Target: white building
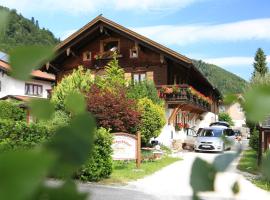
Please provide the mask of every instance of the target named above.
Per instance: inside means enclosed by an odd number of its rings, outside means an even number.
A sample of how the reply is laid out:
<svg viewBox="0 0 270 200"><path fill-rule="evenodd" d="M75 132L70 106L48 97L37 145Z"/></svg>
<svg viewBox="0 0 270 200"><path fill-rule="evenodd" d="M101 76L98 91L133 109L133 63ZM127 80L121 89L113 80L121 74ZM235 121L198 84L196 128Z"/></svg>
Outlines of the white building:
<svg viewBox="0 0 270 200"><path fill-rule="evenodd" d="M53 84L55 80L55 76L54 75L43 72L36 70L32 72L32 79L28 81L23 81L15 79L8 74L8 73L11 69L7 61L7 56L2 55L1 53L2 57L0 57L0 99L14 98L15 99L24 101L28 99L30 96L30 98L34 97L39 98L48 98L49 95L52 88L52 84Z"/></svg>

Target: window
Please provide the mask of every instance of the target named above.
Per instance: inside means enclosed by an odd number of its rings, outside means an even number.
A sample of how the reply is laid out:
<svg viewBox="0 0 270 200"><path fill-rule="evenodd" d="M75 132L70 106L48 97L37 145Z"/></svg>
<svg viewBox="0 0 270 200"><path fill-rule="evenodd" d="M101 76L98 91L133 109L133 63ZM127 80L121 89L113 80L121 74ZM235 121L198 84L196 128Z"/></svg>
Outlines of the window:
<svg viewBox="0 0 270 200"><path fill-rule="evenodd" d="M141 82L145 80L146 78L146 74L144 73L134 73L133 75L133 79L134 83Z"/></svg>
<svg viewBox="0 0 270 200"><path fill-rule="evenodd" d="M43 90L43 89L42 85L39 85L26 83L25 86L25 93L26 95L37 96L42 96Z"/></svg>
<svg viewBox="0 0 270 200"><path fill-rule="evenodd" d="M87 51L83 53L83 61L90 61L91 59L91 52L89 51Z"/></svg>
<svg viewBox="0 0 270 200"><path fill-rule="evenodd" d="M132 48L134 49L130 49L130 58L138 58L138 49L136 48Z"/></svg>
<svg viewBox="0 0 270 200"><path fill-rule="evenodd" d="M119 39L109 38L110 39L102 40L101 43L101 51L102 53L106 52L110 52L119 51L120 49L120 41Z"/></svg>

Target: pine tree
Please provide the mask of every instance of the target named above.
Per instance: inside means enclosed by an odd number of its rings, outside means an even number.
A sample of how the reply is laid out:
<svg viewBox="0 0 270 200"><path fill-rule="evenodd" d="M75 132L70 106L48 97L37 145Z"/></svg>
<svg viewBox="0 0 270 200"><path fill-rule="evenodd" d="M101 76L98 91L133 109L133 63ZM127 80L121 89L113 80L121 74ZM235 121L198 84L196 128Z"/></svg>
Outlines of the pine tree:
<svg viewBox="0 0 270 200"><path fill-rule="evenodd" d="M34 25L35 24L35 20L34 17L31 17L31 21Z"/></svg>
<svg viewBox="0 0 270 200"><path fill-rule="evenodd" d="M37 19L36 22L36 27L39 28L39 23Z"/></svg>
<svg viewBox="0 0 270 200"><path fill-rule="evenodd" d="M264 52L261 48L260 48L259 47L257 51L254 59L256 61L253 63L254 69L254 73L253 71L252 80L256 75L257 74L258 74L262 76L265 76L266 73L268 73L268 69L266 60L266 56Z"/></svg>

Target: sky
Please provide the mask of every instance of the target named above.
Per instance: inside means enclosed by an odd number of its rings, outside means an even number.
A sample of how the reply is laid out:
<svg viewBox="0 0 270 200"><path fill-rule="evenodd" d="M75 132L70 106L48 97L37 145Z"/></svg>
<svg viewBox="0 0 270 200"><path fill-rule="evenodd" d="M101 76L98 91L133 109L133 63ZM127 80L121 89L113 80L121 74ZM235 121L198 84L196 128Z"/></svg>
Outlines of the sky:
<svg viewBox="0 0 270 200"><path fill-rule="evenodd" d="M52 31L55 35L63 40L69 35L80 28L87 23L100 14L116 22L158 42L176 51L193 59L200 59L209 63L215 64L247 80L250 79L253 68L254 56L257 49L261 47L267 56L267 60L270 68L270 0L67 0L0 0L0 5L15 9L24 16L29 18L33 17L39 21L39 25Z"/></svg>

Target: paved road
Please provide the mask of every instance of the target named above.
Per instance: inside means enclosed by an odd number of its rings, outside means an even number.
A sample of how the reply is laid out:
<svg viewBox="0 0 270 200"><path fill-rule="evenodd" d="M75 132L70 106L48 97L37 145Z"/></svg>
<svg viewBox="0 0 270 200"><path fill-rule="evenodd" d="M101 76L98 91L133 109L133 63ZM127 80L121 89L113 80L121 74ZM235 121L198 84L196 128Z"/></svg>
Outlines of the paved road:
<svg viewBox="0 0 270 200"><path fill-rule="evenodd" d="M90 191L92 195L92 200L135 200L139 199L142 200L182 200L191 199L192 193L191 187L189 185L190 170L194 159L198 156L210 162L220 154L214 153L203 153L185 152L177 155L184 159L175 163L159 171L154 174L139 180L130 183L126 186L118 187L112 187L93 185L94 184L86 185L80 185L80 189L84 191ZM214 193L205 193L201 194L202 199L209 200L237 199L242 200L256 199L259 200L270 199L270 194L256 187L244 178L236 169L237 161L235 161L231 166L226 173L218 174L215 184L216 192ZM231 187L235 180L239 181L241 189L241 192L237 198L233 197L231 190Z"/></svg>

